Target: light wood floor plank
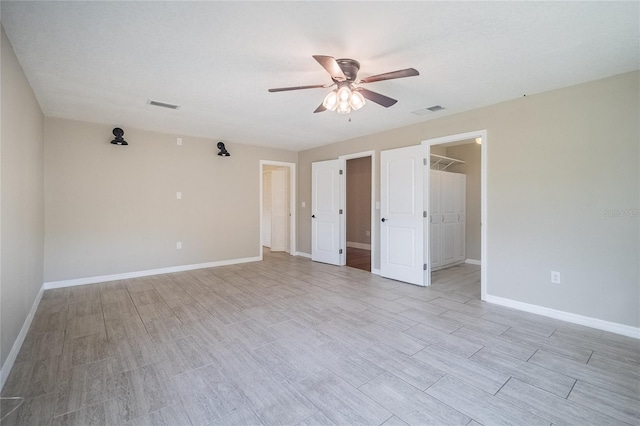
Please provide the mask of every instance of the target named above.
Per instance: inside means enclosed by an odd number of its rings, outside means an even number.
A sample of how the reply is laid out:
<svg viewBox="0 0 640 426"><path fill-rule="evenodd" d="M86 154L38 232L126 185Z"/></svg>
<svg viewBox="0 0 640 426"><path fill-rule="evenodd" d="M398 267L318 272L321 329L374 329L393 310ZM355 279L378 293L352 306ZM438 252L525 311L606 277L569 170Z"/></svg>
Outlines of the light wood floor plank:
<svg viewBox="0 0 640 426"><path fill-rule="evenodd" d="M305 425L358 424L395 426L413 424L545 424L550 421L613 424L617 421L639 424L640 341L479 301L479 266L462 264L435 272L431 288L409 285L349 267L337 267L279 253L264 252L264 261L45 291L1 395L26 397L26 402L0 425L130 425L172 424L265 425L296 424Z"/></svg>

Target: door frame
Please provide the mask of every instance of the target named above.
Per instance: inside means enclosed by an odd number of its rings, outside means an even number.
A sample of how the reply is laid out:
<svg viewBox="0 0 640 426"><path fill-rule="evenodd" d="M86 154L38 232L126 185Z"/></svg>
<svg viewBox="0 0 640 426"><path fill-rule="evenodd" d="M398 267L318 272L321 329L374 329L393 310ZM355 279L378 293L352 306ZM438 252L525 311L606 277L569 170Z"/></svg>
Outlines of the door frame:
<svg viewBox="0 0 640 426"><path fill-rule="evenodd" d="M344 212L340 217L340 246L345 248L340 256L340 266L346 265L347 238L346 231L346 209L347 203L346 162L347 160L367 157L371 157L371 204L370 208L371 212L371 265L371 273L376 273L374 269L374 254L376 249L375 216L375 208L376 204L375 197L375 188L376 176L375 172L376 154L375 150L361 152L343 155L339 156L340 168L344 171L340 178L340 207ZM377 273L379 276L379 269Z"/></svg>
<svg viewBox="0 0 640 426"><path fill-rule="evenodd" d="M431 146L451 143L470 139L474 139L478 137L482 138L481 149L481 249L481 300L486 300L488 282L487 278L488 274L488 261L487 238L488 231L487 202L487 157L488 141L486 129L434 138L421 141L424 148L425 156L428 166L430 163L430 158ZM430 227L425 225L425 257L428 268L427 267L426 281L427 285L431 285L431 267L429 254L430 244ZM425 208L429 215L431 210L430 201L430 172L425 173L425 198L424 202Z"/></svg>
<svg viewBox="0 0 640 426"><path fill-rule="evenodd" d="M289 221L289 254L294 256L297 252L296 215L296 163L266 160L259 160L259 221L260 225L259 234L259 256L262 261L263 257L263 231L262 227L263 205L263 178L264 166L277 166L289 168L289 210L290 214Z"/></svg>

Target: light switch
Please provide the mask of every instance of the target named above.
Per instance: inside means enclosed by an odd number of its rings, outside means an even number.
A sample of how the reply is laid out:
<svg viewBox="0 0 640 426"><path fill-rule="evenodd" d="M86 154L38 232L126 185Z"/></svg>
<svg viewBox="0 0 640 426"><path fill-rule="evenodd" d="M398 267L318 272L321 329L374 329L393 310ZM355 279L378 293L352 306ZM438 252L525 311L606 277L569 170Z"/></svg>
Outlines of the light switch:
<svg viewBox="0 0 640 426"><path fill-rule="evenodd" d="M177 144L178 146L182 146L182 138L177 138Z"/></svg>
<svg viewBox="0 0 640 426"><path fill-rule="evenodd" d="M306 202L302 201L301 203L301 207L304 208L306 207Z"/></svg>
<svg viewBox="0 0 640 426"><path fill-rule="evenodd" d="M181 200L182 198L182 193L180 192L176 192L176 198L177 200Z"/></svg>

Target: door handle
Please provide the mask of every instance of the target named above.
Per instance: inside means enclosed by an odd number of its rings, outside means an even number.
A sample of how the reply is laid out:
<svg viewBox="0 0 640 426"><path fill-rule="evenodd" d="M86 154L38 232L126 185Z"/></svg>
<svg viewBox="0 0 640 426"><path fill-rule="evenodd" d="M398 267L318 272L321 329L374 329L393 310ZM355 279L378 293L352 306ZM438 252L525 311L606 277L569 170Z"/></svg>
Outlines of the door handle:
<svg viewBox="0 0 640 426"><path fill-rule="evenodd" d="M315 218L315 215L310 216L313 218Z"/></svg>
<svg viewBox="0 0 640 426"><path fill-rule="evenodd" d="M386 222L386 218L382 218L381 220L382 222Z"/></svg>

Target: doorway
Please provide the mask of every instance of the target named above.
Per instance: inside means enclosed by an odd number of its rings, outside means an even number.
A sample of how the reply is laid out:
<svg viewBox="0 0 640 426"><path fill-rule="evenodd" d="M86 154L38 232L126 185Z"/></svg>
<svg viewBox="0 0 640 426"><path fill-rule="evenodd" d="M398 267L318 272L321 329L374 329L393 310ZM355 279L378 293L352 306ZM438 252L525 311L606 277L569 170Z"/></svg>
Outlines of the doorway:
<svg viewBox="0 0 640 426"><path fill-rule="evenodd" d="M260 254L265 248L273 252L285 252L291 254L296 254L295 205L295 164L290 163L261 160L260 165Z"/></svg>
<svg viewBox="0 0 640 426"><path fill-rule="evenodd" d="M481 137L476 139L470 139L430 146L430 209L429 222L430 232L429 236L431 275L431 284L434 288L477 299L481 297L481 164Z"/></svg>
<svg viewBox="0 0 640 426"><path fill-rule="evenodd" d="M371 272L371 203L372 195L371 186L372 164L371 157L360 157L346 160L346 218L345 222L346 242L346 265L352 267Z"/></svg>
<svg viewBox="0 0 640 426"><path fill-rule="evenodd" d="M428 267L427 285L469 297L485 300L487 292L487 209L486 205L487 171L487 130L481 130L422 141L430 170L425 175L425 205L428 212L429 222L425 229L425 263ZM442 196L443 186L438 184L443 180L447 181L444 185L446 191L453 191L454 195ZM441 238L447 238L448 242L444 242ZM464 182L461 186L457 181Z"/></svg>

